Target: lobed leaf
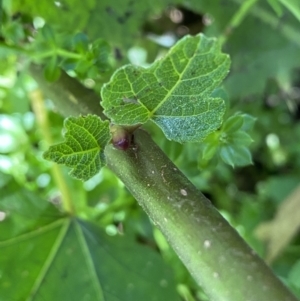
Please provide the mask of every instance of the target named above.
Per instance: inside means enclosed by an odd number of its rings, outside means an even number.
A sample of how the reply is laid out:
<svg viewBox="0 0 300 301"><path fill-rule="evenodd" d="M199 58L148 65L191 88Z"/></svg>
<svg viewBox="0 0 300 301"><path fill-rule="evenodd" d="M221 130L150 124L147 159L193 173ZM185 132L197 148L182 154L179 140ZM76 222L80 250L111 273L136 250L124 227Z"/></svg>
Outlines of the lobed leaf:
<svg viewBox="0 0 300 301"><path fill-rule="evenodd" d="M72 168L70 174L76 178L85 181L98 173L101 168L105 163L103 154L104 148L110 140L111 136L109 130L109 121L102 121L98 116L92 115L88 115L86 116L66 118L64 125L66 130L65 137L65 142L51 146L44 154L44 158L55 162L59 164L64 164L67 166Z"/></svg>
<svg viewBox="0 0 300 301"><path fill-rule="evenodd" d="M229 56L222 53L216 40L200 34L194 37L187 36L179 41L164 58L153 63L149 68L127 65L116 71L109 83L103 86L101 93L104 112L114 123L128 126L142 124L150 120L155 123L161 128L168 139L180 142L193 142L203 140L206 136L220 127L225 109L224 101L220 98L215 98L210 95L217 88L228 73L230 62Z"/></svg>

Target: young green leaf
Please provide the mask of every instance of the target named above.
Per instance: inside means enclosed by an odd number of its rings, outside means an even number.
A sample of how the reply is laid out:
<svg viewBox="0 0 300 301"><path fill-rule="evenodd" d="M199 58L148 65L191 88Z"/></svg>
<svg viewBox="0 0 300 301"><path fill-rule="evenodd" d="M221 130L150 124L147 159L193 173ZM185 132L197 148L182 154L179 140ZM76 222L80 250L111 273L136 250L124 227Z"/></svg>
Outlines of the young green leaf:
<svg viewBox="0 0 300 301"><path fill-rule="evenodd" d="M73 50L74 50L79 53L83 54L83 55L88 51L89 45L88 37L83 33L76 33L72 39L71 41Z"/></svg>
<svg viewBox="0 0 300 301"><path fill-rule="evenodd" d="M244 121L243 117L241 114L237 114L237 115L232 116L227 119L224 123L222 127L222 130L228 134L231 133L235 132L240 129L243 125Z"/></svg>
<svg viewBox="0 0 300 301"><path fill-rule="evenodd" d="M200 160L198 164L200 168L206 168L210 160L210 166L215 165L218 158L227 164L233 167L238 166L244 166L252 163L251 153L248 148L253 141L249 133L252 130L255 120L251 115L239 113L228 118L222 125L221 129L207 136L203 142L201 142L199 150Z"/></svg>
<svg viewBox="0 0 300 301"><path fill-rule="evenodd" d="M230 60L228 55L221 53L219 45L216 40L200 34L194 37L187 36L179 41L164 58L153 63L149 68L145 68L128 65L116 71L109 83L103 86L101 93L104 112L115 124L124 125L133 125L142 124L150 120L155 123L161 128L168 139L182 142L203 140L207 135L220 127L225 109L224 101L220 98L214 98L210 96L227 74L229 69Z"/></svg>
<svg viewBox="0 0 300 301"><path fill-rule="evenodd" d="M233 167L238 166L245 166L253 163L252 162L251 154L248 148L244 146L226 145L220 149L220 156L224 162Z"/></svg>
<svg viewBox="0 0 300 301"><path fill-rule="evenodd" d="M86 116L66 118L64 125L66 130L65 137L65 142L51 146L44 154L44 158L55 162L59 164L64 164L72 169L70 173L74 177L84 181L87 180L99 172L101 168L105 163L103 154L104 148L110 140L111 136L109 130L109 121L102 121L98 116L92 115L88 115Z"/></svg>

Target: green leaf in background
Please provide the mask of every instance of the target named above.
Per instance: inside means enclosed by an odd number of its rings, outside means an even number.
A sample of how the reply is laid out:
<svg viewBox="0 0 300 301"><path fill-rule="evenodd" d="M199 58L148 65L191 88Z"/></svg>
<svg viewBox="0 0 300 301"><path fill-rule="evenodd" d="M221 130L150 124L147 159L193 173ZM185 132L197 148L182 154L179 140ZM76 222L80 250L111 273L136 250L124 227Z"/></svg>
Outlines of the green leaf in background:
<svg viewBox="0 0 300 301"><path fill-rule="evenodd" d="M46 24L42 27L41 31L43 38L44 36L45 41L51 45L55 46L55 34L53 29L50 25Z"/></svg>
<svg viewBox="0 0 300 301"><path fill-rule="evenodd" d="M104 148L110 140L111 138L109 130L109 121L102 121L98 116L92 115L88 115L86 116L66 118L64 125L66 130L65 136L66 142L51 146L44 154L44 158L55 162L59 164L64 164L72 169L70 173L74 177L84 181L98 173L101 168L105 163L103 153Z"/></svg>
<svg viewBox="0 0 300 301"><path fill-rule="evenodd" d="M72 45L72 47L76 52L84 54L87 52L88 52L89 44L89 40L87 36L83 33L76 33L72 39L71 43Z"/></svg>
<svg viewBox="0 0 300 301"><path fill-rule="evenodd" d="M299 184L285 197L280 199L280 204L277 210L276 214L272 220L261 223L256 230L257 236L262 240L266 241L267 243L266 255L265 256L268 262L274 261L275 258L279 256L284 249L292 240L296 235L300 228L300 211L298 210L300 203L300 186ZM276 196L277 197L284 192L285 188L285 183L287 182L287 178L283 178L281 182L277 182L277 186L280 187L279 192Z"/></svg>
<svg viewBox="0 0 300 301"><path fill-rule="evenodd" d="M200 34L194 37L188 35L177 43L164 58L153 63L149 68L145 68L129 65L117 70L108 84L104 85L101 92L103 101L101 103L105 110L104 112L114 123L122 125L135 125L142 124L150 120L157 124L163 131L168 139L180 142L195 141L201 141L209 134L220 127L225 109L224 101L220 98L212 98L211 94L228 73L230 61L228 55L221 53L219 45L215 40Z"/></svg>
<svg viewBox="0 0 300 301"><path fill-rule="evenodd" d="M295 294L299 299L300 295L300 280L299 282L300 276L300 260L298 260L293 266L289 273L288 278L288 280L292 286L293 290Z"/></svg>
<svg viewBox="0 0 300 301"><path fill-rule="evenodd" d="M112 55L112 50L109 44L105 41L101 39L98 39L89 44L88 38L82 33L78 33L73 37L72 42L72 50L79 54L79 57L76 59L73 58L65 59L63 65L66 69L71 70L73 69L80 78L85 78L90 75L92 78L99 73L103 76L103 74L111 69L113 60Z"/></svg>
<svg viewBox="0 0 300 301"><path fill-rule="evenodd" d="M224 122L220 131L212 133L200 144L200 155L199 168L205 168L210 160L213 164L217 163L212 159L218 157L225 163L232 166L244 166L252 163L251 154L248 147L253 141L248 132L252 130L255 120L251 115L238 113L230 117Z"/></svg>
<svg viewBox="0 0 300 301"><path fill-rule="evenodd" d="M298 20L299 22L300 20L300 4L299 0L278 0L281 4L287 8Z"/></svg>
<svg viewBox="0 0 300 301"><path fill-rule="evenodd" d="M173 277L169 269L165 265L159 254L148 248L140 245L127 237L117 236L111 237L98 227L89 223L70 218L62 218L24 234L0 242L0 256L1 276L0 288L2 301L22 300L43 301L63 300L68 301L75 300L98 301L114 301L118 300L129 301L136 300L151 301L170 300L179 301ZM19 289L14 289L17 282ZM5 221L0 224L0 230L3 225Z"/></svg>
<svg viewBox="0 0 300 301"><path fill-rule="evenodd" d="M0 221L0 241L6 240L12 237L26 233L31 231L37 227L37 224L40 227L45 226L54 220L62 217L62 213L57 210L54 205L41 199L38 193L28 190L24 186L17 183L15 179L11 176L0 172L0 186L1 192L0 207L0 211L6 215L5 222Z"/></svg>
<svg viewBox="0 0 300 301"><path fill-rule="evenodd" d="M223 131L227 133L232 133L238 130L242 127L243 123L243 116L239 114L236 114L236 115L229 117L224 123L222 127Z"/></svg>
<svg viewBox="0 0 300 301"><path fill-rule="evenodd" d="M83 2L79 0L63 0L49 5L49 0L40 0L38 4L32 2L32 0L13 0L10 6L12 14L17 13L23 13L34 17L38 16L43 18L47 23L56 24L61 28L68 31L83 31L87 33L89 37L95 39L100 37L111 42L115 45L126 48L132 45L141 34L141 29L144 25L146 20L152 15L156 14L160 14L167 5L174 5L184 2L181 0L168 1L164 0L140 1L124 0L120 1L102 0L103 1L89 0Z"/></svg>
<svg viewBox="0 0 300 301"><path fill-rule="evenodd" d="M299 9L300 1L296 0L269 0L268 2L273 4L272 6L278 13L282 13L282 18L278 18L269 5L265 5L265 1L256 1L249 11L247 16L240 25L231 32L224 46L224 50L230 55L232 63L231 67L230 74L225 80L224 85L229 95L231 100L248 97L252 95L264 96L266 85L270 79L274 79L284 86L293 82L293 71L300 63L299 49L300 41L299 21L295 17ZM202 14L210 16L213 21L210 25L205 27L204 33L210 36L219 36L223 34L231 19L245 2L244 0L230 0L220 1L194 1L188 4L192 8ZM289 3L289 7L283 5L283 2ZM293 11L294 16L287 11Z"/></svg>
<svg viewBox="0 0 300 301"><path fill-rule="evenodd" d="M282 12L283 14L281 6L278 0L267 0L269 4L279 17L282 16Z"/></svg>
<svg viewBox="0 0 300 301"><path fill-rule="evenodd" d="M236 165L241 166L247 165L252 163L251 154L248 148L244 146L243 146L226 145L221 148L220 152L220 156L223 161L229 165L233 167Z"/></svg>
<svg viewBox="0 0 300 301"><path fill-rule="evenodd" d="M61 72L59 67L58 66L57 57L55 56L53 56L45 66L44 71L44 75L46 79L50 82L54 82L55 81L60 77Z"/></svg>

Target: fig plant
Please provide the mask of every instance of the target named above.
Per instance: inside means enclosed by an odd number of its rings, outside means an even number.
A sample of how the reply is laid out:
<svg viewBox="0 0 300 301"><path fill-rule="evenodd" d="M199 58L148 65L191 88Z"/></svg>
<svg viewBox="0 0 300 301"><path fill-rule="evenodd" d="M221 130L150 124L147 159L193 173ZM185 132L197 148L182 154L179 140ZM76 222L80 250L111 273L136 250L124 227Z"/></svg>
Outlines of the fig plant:
<svg viewBox="0 0 300 301"><path fill-rule="evenodd" d="M65 122L65 142L50 147L44 154L45 158L72 168L71 175L83 181L87 180L96 174L105 163L116 173L149 216L155 225L160 229L194 278L212 300L296 300L259 257L250 248L204 196L188 180L154 143L149 135L139 127L150 120L159 126L168 139L180 142L200 142L220 129L225 109L225 103L222 98L212 96L215 90L229 71L229 57L221 52L217 41L201 34L194 37L187 36L176 44L165 57L146 68L128 65L116 71L109 82L102 87L101 94L103 112L113 125L109 129L109 122L95 115L87 115L67 118ZM224 124L223 131L230 133L239 130L247 117L241 115L232 117ZM241 143L248 144L251 139L249 135L243 131L236 138Z"/></svg>
<svg viewBox="0 0 300 301"><path fill-rule="evenodd" d="M0 86L0 188L0 300L9 301L85 300L108 301L122 300L249 301L259 300L292 301L297 299L267 265L243 239L253 244L242 231L238 234L231 219L239 208L252 228L271 214L270 202L247 202L247 196L237 193L232 174L251 184L249 173L241 175L232 168L253 164L249 145L273 141L271 156L258 149L265 163L272 167L273 159L287 170L298 165L297 125L284 110L271 114L258 107L257 99L269 89L272 95L266 101L265 107L276 106L275 85L269 83L270 79L278 82L282 94L296 98L292 85L299 67L299 6L293 1L224 0L220 1L109 1L80 0L42 1L34 4L31 0L2 0L1 5L0 61L1 67ZM299 266L294 260L289 258L290 276L283 277L282 267L276 271L293 292L299 296ZM289 138L290 159L266 129L276 131L276 120L281 137ZM297 228L294 216L288 228L292 228L287 238L293 236ZM261 132L252 138L250 133L256 120ZM165 19L172 20L172 47L167 42L170 22ZM293 135L286 135L285 128L295 128ZM255 181L260 182L263 176L257 170ZM262 255L262 242L255 249ZM64 141L59 143L63 124ZM259 169L256 164L250 170Z"/></svg>

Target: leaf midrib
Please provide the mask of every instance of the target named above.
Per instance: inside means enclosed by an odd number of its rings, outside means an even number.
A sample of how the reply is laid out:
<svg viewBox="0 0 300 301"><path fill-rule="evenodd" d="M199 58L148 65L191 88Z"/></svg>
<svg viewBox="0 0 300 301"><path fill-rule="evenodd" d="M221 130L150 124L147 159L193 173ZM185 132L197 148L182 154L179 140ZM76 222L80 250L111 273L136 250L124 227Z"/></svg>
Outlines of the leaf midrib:
<svg viewBox="0 0 300 301"><path fill-rule="evenodd" d="M185 72L192 62L199 49L199 44L201 41L201 37L200 40L198 42L197 47L193 55L189 60L188 58L188 62L186 65L184 69L179 75L179 79L169 91L164 98L149 114L150 118L154 115L157 110L166 102L174 90L178 85L179 82L184 81L181 79ZM210 47L209 51L202 53L201 54L201 55L205 55L211 52L212 47ZM197 78L203 76L207 76L210 72L209 73L195 77L192 79ZM173 60L171 60L174 70L175 70L175 66L174 65ZM184 96L186 96L185 94Z"/></svg>
<svg viewBox="0 0 300 301"><path fill-rule="evenodd" d="M48 271L55 258L68 230L70 226L70 220L69 218L65 218L59 221L62 223L62 227L50 251L38 275L34 284L33 285L28 298L27 297L26 301L30 301L33 300L43 280L47 274Z"/></svg>
<svg viewBox="0 0 300 301"><path fill-rule="evenodd" d="M81 245L83 253L85 254L85 257L87 266L91 273L91 278L93 285L95 289L98 293L98 299L95 298L94 300L98 300L101 301L105 300L102 288L95 269L93 262L91 259L92 258L91 254L87 245L87 243L81 228L79 224L75 221L74 220L75 227L75 231L77 235L80 246Z"/></svg>

